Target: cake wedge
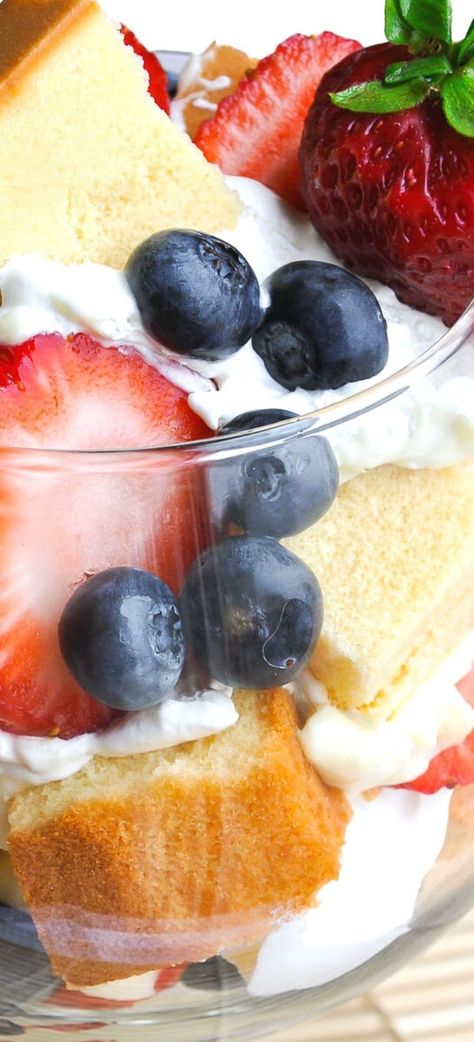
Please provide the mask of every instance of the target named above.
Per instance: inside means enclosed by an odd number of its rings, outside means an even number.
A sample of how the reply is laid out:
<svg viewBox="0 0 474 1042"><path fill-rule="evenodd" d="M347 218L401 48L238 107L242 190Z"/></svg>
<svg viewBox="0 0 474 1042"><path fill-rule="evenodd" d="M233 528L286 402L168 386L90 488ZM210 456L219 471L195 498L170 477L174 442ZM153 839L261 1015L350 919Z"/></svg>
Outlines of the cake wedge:
<svg viewBox="0 0 474 1042"><path fill-rule="evenodd" d="M4 0L0 5L0 130L2 141L0 264L13 254L35 252L66 263L94 261L121 268L138 241L166 227L195 227L211 232L234 226L238 208L235 195L227 188L221 175L176 127L147 93L148 79L140 59L124 43L119 31L93 0Z"/></svg>

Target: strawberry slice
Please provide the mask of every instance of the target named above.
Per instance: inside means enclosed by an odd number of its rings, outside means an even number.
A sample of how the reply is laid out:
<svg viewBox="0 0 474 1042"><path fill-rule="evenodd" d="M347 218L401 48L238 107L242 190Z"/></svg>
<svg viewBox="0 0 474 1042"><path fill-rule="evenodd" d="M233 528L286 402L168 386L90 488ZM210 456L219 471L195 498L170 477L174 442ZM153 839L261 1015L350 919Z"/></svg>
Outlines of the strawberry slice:
<svg viewBox="0 0 474 1042"><path fill-rule="evenodd" d="M300 172L298 152L304 121L320 81L325 72L349 54L361 47L360 43L325 32L318 36L294 35L279 45L273 54L263 59L252 73L241 81L235 93L223 99L218 106L215 115L200 126L195 141L208 160L219 165L224 173L249 177L261 182L298 207L304 208L300 185Z"/></svg>
<svg viewBox="0 0 474 1042"><path fill-rule="evenodd" d="M66 669L59 650L57 632L61 612L74 589L86 576L112 566L126 565L145 568L158 574L177 591L184 571L197 553L191 521L192 486L173 456L170 462L154 454L123 457L58 453L48 457L40 449L115 449L164 444L204 437L210 432L187 404L186 395L136 354L103 347L83 333L65 340L57 333L37 336L15 349L0 348L0 446L21 447L18 463L4 447L0 449L0 728L16 733L67 738L102 726L118 714L83 693Z"/></svg>
<svg viewBox="0 0 474 1042"><path fill-rule="evenodd" d="M433 759L425 773L413 781L397 786L423 793L432 794L438 791L441 787L453 788L458 785L468 785L474 783L474 731L461 743L445 750ZM462 680L457 686L460 691L469 703L474 707L474 666L471 673Z"/></svg>
<svg viewBox="0 0 474 1042"><path fill-rule="evenodd" d="M141 59L149 78L149 82L148 91L158 106L162 109L169 115L170 111L170 100L168 92L168 83L166 73L156 55L148 50L138 39L133 32L124 25L121 25L120 31L126 45L131 46L134 51Z"/></svg>

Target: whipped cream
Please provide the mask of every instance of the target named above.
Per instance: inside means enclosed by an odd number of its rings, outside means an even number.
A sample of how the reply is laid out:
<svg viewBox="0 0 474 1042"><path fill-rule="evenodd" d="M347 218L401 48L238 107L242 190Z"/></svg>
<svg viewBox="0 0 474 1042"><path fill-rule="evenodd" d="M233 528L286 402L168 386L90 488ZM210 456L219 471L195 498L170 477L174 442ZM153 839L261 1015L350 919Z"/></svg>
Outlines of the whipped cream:
<svg viewBox="0 0 474 1042"><path fill-rule="evenodd" d="M216 734L233 725L239 718L231 697L231 689L219 690L206 690L192 697L169 700L153 707L128 714L105 729L66 740L58 738L22 736L0 731L0 773L28 785L38 785L67 778L78 772L95 756L112 758L151 752Z"/></svg>
<svg viewBox="0 0 474 1042"><path fill-rule="evenodd" d="M0 309L0 344L13 345L40 332L56 331L65 336L81 329L111 345L132 346L189 395L189 404L212 429L249 409L284 408L301 415L343 399L371 385L415 359L444 333L444 323L401 304L389 288L370 281L386 317L390 347L387 368L376 378L325 391L287 390L274 381L249 343L220 363L179 358L160 346L145 333L136 304L123 273L92 263L67 267L37 256L13 257L0 271L0 287L3 303ZM474 381L460 352L436 374L425 378L397 399L328 431L344 479L387 462L409 467L444 467L474 454ZM335 258L313 228L307 216L291 209L267 188L250 179L228 178L229 185L239 193L243 206L235 230L222 230L222 237L236 245L252 264L261 282L281 264L304 258L333 262Z"/></svg>
<svg viewBox="0 0 474 1042"><path fill-rule="evenodd" d="M305 753L326 783L351 793L359 793L376 786L392 785L410 781L422 775L436 754L463 741L474 728L474 710L455 687L456 683L470 672L474 658L474 631L472 631L432 677L384 719L376 718L368 711L342 711L330 703L323 685L313 678L309 670L305 670L296 684L317 708L299 734Z"/></svg>
<svg viewBox="0 0 474 1042"><path fill-rule="evenodd" d="M89 987L83 987L79 990L88 997L120 1002L133 1002L142 1001L150 998L156 994L156 984L159 976L158 972L151 971L146 973L127 978ZM78 990L74 986L71 990Z"/></svg>
<svg viewBox="0 0 474 1042"><path fill-rule="evenodd" d="M322 985L360 966L408 931L422 883L441 851L447 830L451 792L444 790L430 796L386 789L375 800L367 801L359 797L353 800L354 815L347 829L339 879L326 884L318 893L316 907L275 928L263 942L248 987L251 995L260 997Z"/></svg>
<svg viewBox="0 0 474 1042"><path fill-rule="evenodd" d="M68 740L15 735L0 730L0 848L6 849L6 839L8 834L7 801L17 792L29 785L39 785L68 778L79 771L95 756L113 758L155 751L219 733L236 723L238 716L228 687L218 690L205 690L192 697L174 698L152 708L128 714L104 730L85 734Z"/></svg>

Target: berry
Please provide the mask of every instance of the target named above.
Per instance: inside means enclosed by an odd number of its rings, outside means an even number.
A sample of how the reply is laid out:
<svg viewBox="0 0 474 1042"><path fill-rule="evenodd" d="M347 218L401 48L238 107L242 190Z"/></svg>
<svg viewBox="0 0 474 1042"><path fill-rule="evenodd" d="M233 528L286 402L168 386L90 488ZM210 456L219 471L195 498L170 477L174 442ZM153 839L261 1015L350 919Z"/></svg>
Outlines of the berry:
<svg viewBox="0 0 474 1042"><path fill-rule="evenodd" d="M69 597L84 578L108 568L126 565L152 571L176 591L200 547L194 540L192 490L178 468L152 467L150 454L118 458L109 454L44 456L40 449L121 449L190 440L210 434L188 406L186 394L171 384L137 354L102 347L83 333L66 340L57 334L40 335L15 348L0 348L0 446L19 445L19 457L6 457L0 476L0 551L1 555L0 614L2 653L0 660L0 728L14 733L67 738L104 726L118 714L90 697L76 684L63 662L58 643L58 622Z"/></svg>
<svg viewBox="0 0 474 1042"><path fill-rule="evenodd" d="M364 282L337 265L307 260L290 263L276 270L267 282L271 302L260 327L253 336L252 346L263 361L270 375L279 383L290 390L300 387L310 390L317 388L337 388L351 382L373 377L385 366L388 356L388 343L386 323L376 297Z"/></svg>
<svg viewBox="0 0 474 1042"><path fill-rule="evenodd" d="M272 538L234 537L212 546L195 561L188 574L181 596L181 606L185 635L198 662L206 668L212 678L228 685L246 688L267 688L289 682L308 658L320 633L322 622L322 599L318 581L303 562Z"/></svg>
<svg viewBox="0 0 474 1042"><path fill-rule="evenodd" d="M249 340L261 319L260 294L258 281L251 267L239 251L221 239L198 232L177 229L154 234L137 247L126 265L126 276L137 303L145 329L166 347L178 353L201 359L226 358Z"/></svg>
<svg viewBox="0 0 474 1042"><path fill-rule="evenodd" d="M155 53L149 51L138 39L133 32L123 25L121 25L120 30L126 45L131 46L135 53L142 61L145 70L148 75L149 81L148 89L149 93L158 106L162 109L169 115L170 111L170 97L168 87L168 77Z"/></svg>
<svg viewBox="0 0 474 1042"><path fill-rule="evenodd" d="M263 183L294 205L302 207L298 151L304 120L322 76L333 65L360 46L357 42L326 32L318 36L294 35L279 45L274 53L261 61L249 76L242 79L234 93L221 101L215 114L202 124L194 141L209 161L218 164L225 173L248 177Z"/></svg>
<svg viewBox="0 0 474 1042"><path fill-rule="evenodd" d="M294 418L298 415L290 411L278 409L266 409L258 411L249 411L235 417L219 429L219 435L225 435L250 430L278 423L287 419Z"/></svg>
<svg viewBox="0 0 474 1042"><path fill-rule="evenodd" d="M214 956L202 962L190 964L182 973L181 982L190 988L208 991L216 991L242 987L246 984L237 968L221 956Z"/></svg>
<svg viewBox="0 0 474 1042"><path fill-rule="evenodd" d="M271 447L253 449L250 440L248 454L234 454L214 460L207 469L205 483L209 516L213 530L220 535L227 534L235 525L250 535L267 535L279 539L303 531L322 517L332 505L337 492L339 481L338 465L330 444L324 437L309 434ZM260 425L270 422L263 412L256 415L261 419ZM251 413L233 421L238 422Z"/></svg>
<svg viewBox="0 0 474 1042"><path fill-rule="evenodd" d="M446 120L438 92L433 89L416 107L385 113L349 111L334 104L329 96L360 83L382 79L388 67L409 60L413 54L404 47L381 44L347 57L324 77L307 117L301 145L301 161L306 204L315 227L342 262L357 273L389 284L404 303L453 323L471 300L474 275L474 140L457 132Z"/></svg>
<svg viewBox="0 0 474 1042"><path fill-rule="evenodd" d="M59 643L64 660L78 684L94 698L113 708L129 711L147 708L166 699L179 679L184 663L184 641L178 604L170 589L157 577L146 571L133 568L119 567L103 571L89 579L76 589L63 611L59 625Z"/></svg>
<svg viewBox="0 0 474 1042"><path fill-rule="evenodd" d="M429 794L435 793L443 787L452 788L458 785L469 785L474 783L474 729L464 742L443 751L432 760L426 772L415 780L404 784L398 787ZM468 702L474 707L474 666L472 672L460 682L457 686Z"/></svg>

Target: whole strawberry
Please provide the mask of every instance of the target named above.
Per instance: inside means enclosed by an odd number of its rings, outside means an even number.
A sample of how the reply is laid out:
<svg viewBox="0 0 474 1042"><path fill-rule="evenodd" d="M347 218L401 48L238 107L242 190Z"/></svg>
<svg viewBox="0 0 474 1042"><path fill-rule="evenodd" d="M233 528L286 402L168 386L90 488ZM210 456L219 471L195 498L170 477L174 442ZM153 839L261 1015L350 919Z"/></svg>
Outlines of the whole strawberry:
<svg viewBox="0 0 474 1042"><path fill-rule="evenodd" d="M360 275L376 278L390 285L404 303L441 317L449 326L457 319L474 295L474 21L462 43L451 42L451 0L387 0L385 14L386 33L390 43L365 49L347 57L324 76L307 117L300 150L305 198L314 225L340 259Z"/></svg>

